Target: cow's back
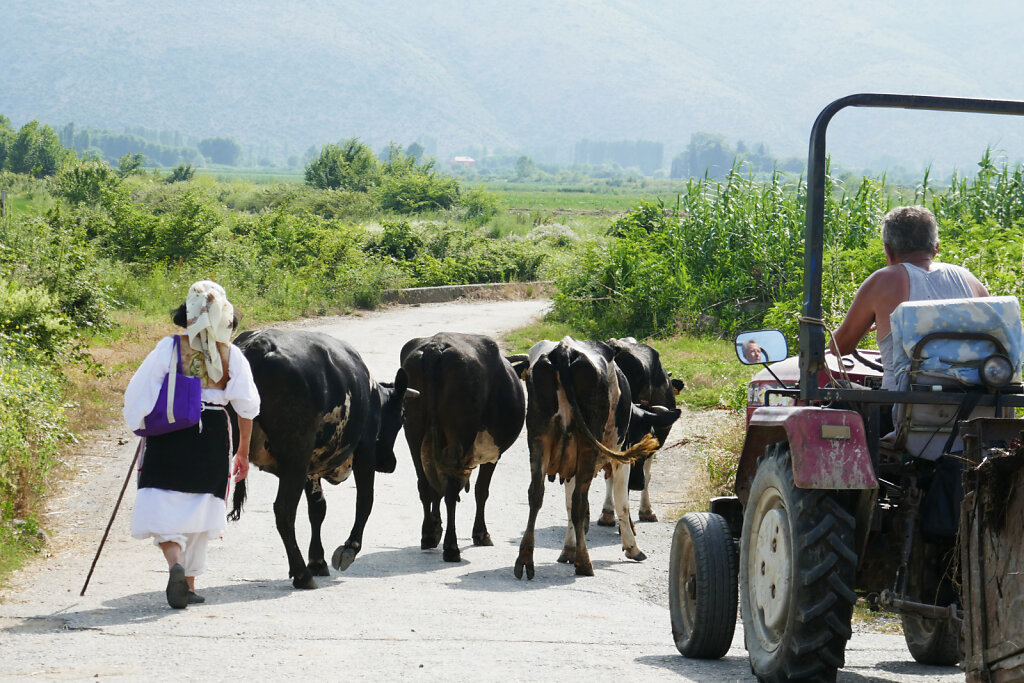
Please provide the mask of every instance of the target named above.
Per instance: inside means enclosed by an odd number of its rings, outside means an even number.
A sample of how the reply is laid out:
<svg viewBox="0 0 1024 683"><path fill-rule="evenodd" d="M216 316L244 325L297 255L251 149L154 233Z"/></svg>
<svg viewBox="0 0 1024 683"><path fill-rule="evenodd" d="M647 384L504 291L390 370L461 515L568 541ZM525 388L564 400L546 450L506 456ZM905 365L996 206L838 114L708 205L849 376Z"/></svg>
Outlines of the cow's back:
<svg viewBox="0 0 1024 683"><path fill-rule="evenodd" d="M373 380L358 353L346 343L328 335L315 332L268 329L243 333L236 341L252 367L254 380L261 396L261 412L255 424L251 458L259 468L277 473L284 467L305 467L310 476L319 475L334 483L345 479L351 467L350 456L359 445L375 439L380 407L374 405L377 394L372 389Z"/></svg>
<svg viewBox="0 0 1024 683"><path fill-rule="evenodd" d="M469 463L456 463L462 456L461 451L469 451L478 438L491 441L498 454L510 447L522 429L525 414L524 393L518 378L492 338L481 335L440 333L431 337L413 339L406 343L401 352L402 367L408 375L410 388L419 390L419 397L406 399L406 431L413 441L435 438L450 448L453 443L460 445L447 456L454 461L437 463L445 470L456 469ZM431 451L441 448L428 443L423 446L431 459L443 457Z"/></svg>

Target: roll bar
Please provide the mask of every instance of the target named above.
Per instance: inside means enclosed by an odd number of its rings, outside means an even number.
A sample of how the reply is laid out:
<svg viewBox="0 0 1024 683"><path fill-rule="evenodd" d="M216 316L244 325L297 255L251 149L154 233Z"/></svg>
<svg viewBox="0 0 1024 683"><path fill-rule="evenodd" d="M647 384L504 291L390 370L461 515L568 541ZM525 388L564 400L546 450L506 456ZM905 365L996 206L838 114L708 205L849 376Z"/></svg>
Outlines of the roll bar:
<svg viewBox="0 0 1024 683"><path fill-rule="evenodd" d="M905 109L1024 116L1024 101L874 93L861 93L847 96L833 101L820 112L812 128L809 149L807 173L807 201L805 233L803 318L799 325L800 397L804 400L835 400L839 398L834 390L819 389L817 385L817 373L825 368L825 335L823 327L808 321L822 318L822 304L821 300L823 267L826 146L826 129L833 117L846 107L897 108ZM897 392L871 392L879 402L895 402ZM859 392L859 400L864 400L866 392Z"/></svg>

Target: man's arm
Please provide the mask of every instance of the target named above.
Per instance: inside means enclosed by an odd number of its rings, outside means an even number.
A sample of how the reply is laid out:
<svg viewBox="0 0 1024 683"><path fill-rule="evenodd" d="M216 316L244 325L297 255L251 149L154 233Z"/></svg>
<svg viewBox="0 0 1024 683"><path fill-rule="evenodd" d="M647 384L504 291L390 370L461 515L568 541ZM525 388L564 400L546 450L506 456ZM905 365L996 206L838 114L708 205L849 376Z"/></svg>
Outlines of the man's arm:
<svg viewBox="0 0 1024 683"><path fill-rule="evenodd" d="M862 338L867 334L875 320L875 311L872 302L875 277L871 276L866 280L858 290L848 312L840 326L835 331L830 344L831 352L836 355L847 355L856 348Z"/></svg>

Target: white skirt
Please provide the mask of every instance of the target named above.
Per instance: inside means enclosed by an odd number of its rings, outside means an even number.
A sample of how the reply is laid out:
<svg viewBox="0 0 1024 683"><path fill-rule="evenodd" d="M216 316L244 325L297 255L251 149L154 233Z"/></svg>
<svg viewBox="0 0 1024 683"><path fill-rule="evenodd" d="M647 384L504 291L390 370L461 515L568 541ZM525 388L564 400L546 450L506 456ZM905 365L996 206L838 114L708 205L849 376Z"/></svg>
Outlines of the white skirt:
<svg viewBox="0 0 1024 683"><path fill-rule="evenodd" d="M131 535L135 538L144 539L156 534L162 535L204 532L210 532L210 537L217 537L226 527L226 501L211 494L189 493L153 488L141 488L137 492L131 523Z"/></svg>

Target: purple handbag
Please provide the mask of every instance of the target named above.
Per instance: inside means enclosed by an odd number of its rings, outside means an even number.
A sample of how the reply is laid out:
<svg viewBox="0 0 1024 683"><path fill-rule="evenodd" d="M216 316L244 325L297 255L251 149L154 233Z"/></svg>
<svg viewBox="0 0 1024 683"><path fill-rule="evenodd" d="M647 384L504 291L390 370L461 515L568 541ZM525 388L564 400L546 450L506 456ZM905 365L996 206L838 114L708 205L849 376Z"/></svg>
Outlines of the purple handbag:
<svg viewBox="0 0 1024 683"><path fill-rule="evenodd" d="M163 382L153 410L144 418L144 427L133 431L138 436L156 436L191 427L199 423L201 416L201 378L191 377L182 373L180 346L180 336L174 335L172 360Z"/></svg>

